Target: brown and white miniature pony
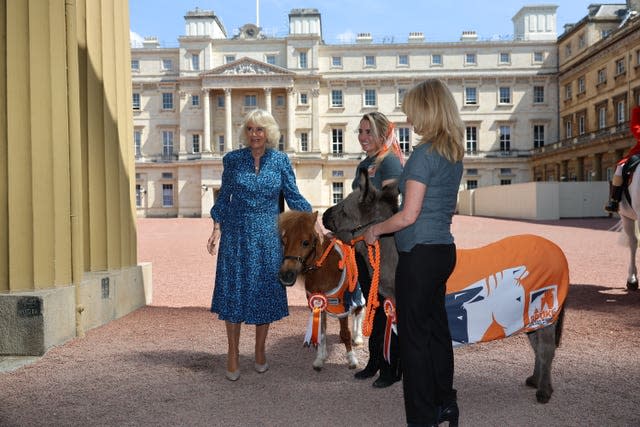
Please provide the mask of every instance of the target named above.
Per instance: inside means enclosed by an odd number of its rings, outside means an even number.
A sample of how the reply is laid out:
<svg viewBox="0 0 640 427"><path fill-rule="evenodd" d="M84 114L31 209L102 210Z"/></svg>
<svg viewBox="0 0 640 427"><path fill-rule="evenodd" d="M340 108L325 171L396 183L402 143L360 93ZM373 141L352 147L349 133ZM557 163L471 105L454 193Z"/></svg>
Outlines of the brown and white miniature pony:
<svg viewBox="0 0 640 427"><path fill-rule="evenodd" d="M356 284L357 276L354 263L349 263L350 255L350 247L341 247L340 243L320 235L315 228L318 212L288 211L280 215L279 223L284 255L279 274L280 282L286 286L294 285L299 276L303 277L311 311L305 344L318 345L313 367L317 371L321 370L328 355L326 345L326 323L327 313L339 319L340 327L340 338L345 346L349 369L355 369L359 363L351 344L361 345L363 341L362 333L363 299ZM353 340L349 324L349 316L353 322ZM355 289L349 289L350 284Z"/></svg>
<svg viewBox="0 0 640 427"><path fill-rule="evenodd" d="M539 403L547 403L552 393L551 378L551 366L560 337L564 310L563 305L569 289L568 263L561 249L549 240L533 235L520 235L506 238L483 247L472 249L458 249L456 266L448 281L445 302L454 346L503 338L519 332L526 332L535 354L535 363L532 375L526 379L526 384L537 389L536 396ZM341 202L327 210L323 216L324 226L346 241L354 240L368 225L382 221L391 216L397 206L397 189L392 186L386 186L381 190L374 189L366 172L359 174L359 187ZM381 270L395 267L381 259Z"/></svg>

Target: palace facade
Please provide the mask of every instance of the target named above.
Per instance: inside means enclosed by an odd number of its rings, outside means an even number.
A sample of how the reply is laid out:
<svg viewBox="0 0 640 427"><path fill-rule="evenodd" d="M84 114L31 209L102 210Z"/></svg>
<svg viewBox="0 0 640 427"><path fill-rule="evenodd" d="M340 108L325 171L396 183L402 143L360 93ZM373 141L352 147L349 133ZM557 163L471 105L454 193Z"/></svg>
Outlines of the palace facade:
<svg viewBox="0 0 640 427"><path fill-rule="evenodd" d="M576 24L566 26L565 31L558 39L559 68L558 81L560 92L558 111L560 126L560 135L557 142L534 149L531 164L534 180L568 181L610 181L615 170L615 165L636 142L629 130L629 118L631 109L640 103L640 1L636 0L620 4L591 4L588 8L588 14Z"/></svg>
<svg viewBox="0 0 640 427"><path fill-rule="evenodd" d="M465 169L461 189L526 182L536 179L558 179L538 171L552 169L534 156L549 156L543 149L558 143L561 132L557 105L563 106L564 98L559 100L556 5L525 6L513 16L514 38L509 40L482 40L472 31L463 32L458 42L430 42L419 32L408 32L406 42L375 42L369 33L360 33L353 43L328 44L323 41L321 15L317 9L292 9L289 14L289 33L283 37L266 37L256 25L246 24L231 36L215 12L196 9L185 14L185 35L178 38L179 48L162 48L155 38L146 38L142 47L132 48L131 53L136 171L136 202L138 216L207 217L220 185L223 154L239 147L238 128L246 112L259 107L271 111L283 131L279 149L289 154L301 190L315 208L322 211L349 193L356 166L363 155L355 133L362 114L372 111L383 111L396 125L397 136L407 157L417 139L401 110L402 97L409 88L427 78L441 78L454 94L466 126Z"/></svg>

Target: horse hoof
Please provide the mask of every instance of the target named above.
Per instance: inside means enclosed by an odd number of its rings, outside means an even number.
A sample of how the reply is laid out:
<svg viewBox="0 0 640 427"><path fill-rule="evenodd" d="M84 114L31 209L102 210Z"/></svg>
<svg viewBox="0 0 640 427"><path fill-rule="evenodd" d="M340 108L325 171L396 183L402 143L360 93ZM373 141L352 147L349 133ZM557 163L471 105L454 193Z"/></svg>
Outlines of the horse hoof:
<svg viewBox="0 0 640 427"><path fill-rule="evenodd" d="M549 402L551 395L550 393L542 391L543 390L538 390L536 394L536 398L539 403L545 404L545 403Z"/></svg>
<svg viewBox="0 0 640 427"><path fill-rule="evenodd" d="M535 376L531 376L527 378L525 382L526 385L533 388L537 388L537 382L534 377Z"/></svg>
<svg viewBox="0 0 640 427"><path fill-rule="evenodd" d="M638 290L638 282L632 282L628 281L627 284L627 289L631 291L635 291Z"/></svg>

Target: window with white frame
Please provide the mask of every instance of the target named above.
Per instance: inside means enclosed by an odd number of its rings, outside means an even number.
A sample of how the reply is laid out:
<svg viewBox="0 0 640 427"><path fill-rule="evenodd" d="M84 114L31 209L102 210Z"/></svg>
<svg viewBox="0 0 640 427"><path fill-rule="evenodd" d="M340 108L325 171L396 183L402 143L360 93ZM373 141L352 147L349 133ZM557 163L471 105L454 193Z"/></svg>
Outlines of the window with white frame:
<svg viewBox="0 0 640 427"><path fill-rule="evenodd" d="M478 188L478 181L476 180L466 180L466 189L469 190Z"/></svg>
<svg viewBox="0 0 640 427"><path fill-rule="evenodd" d="M173 105L173 93L169 92L163 92L162 95L162 109L165 110L171 110L174 108Z"/></svg>
<svg viewBox="0 0 640 427"><path fill-rule="evenodd" d="M571 118L567 118L566 120L565 118L565 138L572 138L573 136L572 126L573 124Z"/></svg>
<svg viewBox="0 0 640 427"><path fill-rule="evenodd" d="M498 103L501 104L511 104L512 101L511 96L511 88L509 87L499 87L499 94Z"/></svg>
<svg viewBox="0 0 640 427"><path fill-rule="evenodd" d="M268 64L272 65L276 65L276 55L272 54L267 54L265 57L265 62Z"/></svg>
<svg viewBox="0 0 640 427"><path fill-rule="evenodd" d="M134 92L133 94L132 92L132 102L133 110L135 111L139 111L141 108L140 93L138 93Z"/></svg>
<svg viewBox="0 0 640 427"><path fill-rule="evenodd" d="M586 90L585 82L585 78L586 77L582 76L578 78L578 94L583 94Z"/></svg>
<svg viewBox="0 0 640 427"><path fill-rule="evenodd" d="M467 65L476 65L477 63L477 55L474 53L465 53L464 58L464 64Z"/></svg>
<svg viewBox="0 0 640 427"><path fill-rule="evenodd" d="M572 47L570 43L568 43L565 47L565 57L570 57L572 53Z"/></svg>
<svg viewBox="0 0 640 427"><path fill-rule="evenodd" d="M195 153L199 153L201 152L200 135L198 134L192 134L192 152Z"/></svg>
<svg viewBox="0 0 640 427"><path fill-rule="evenodd" d="M299 58L299 68L304 69L308 68L308 63L307 52L305 51L301 51L300 50L298 60Z"/></svg>
<svg viewBox="0 0 640 427"><path fill-rule="evenodd" d="M431 57L431 65L434 66L439 66L443 65L443 59L442 54L432 54Z"/></svg>
<svg viewBox="0 0 640 427"><path fill-rule="evenodd" d="M303 152L308 152L309 150L309 134L306 132L301 132L300 135L300 150Z"/></svg>
<svg viewBox="0 0 640 427"><path fill-rule="evenodd" d="M200 98L199 94L192 94L191 97L191 106L194 107L199 107L200 105Z"/></svg>
<svg viewBox="0 0 640 427"><path fill-rule="evenodd" d="M341 182L333 182L332 185L332 201L334 205L341 202L343 200L344 196L344 184Z"/></svg>
<svg viewBox="0 0 640 427"><path fill-rule="evenodd" d="M606 83L607 79L606 70L606 68L604 68L597 71L597 83L600 84Z"/></svg>
<svg viewBox="0 0 640 427"><path fill-rule="evenodd" d="M465 136L466 154L477 154L477 126L467 126Z"/></svg>
<svg viewBox="0 0 640 427"><path fill-rule="evenodd" d="M404 98L406 94L407 90L406 88L398 88L397 91L397 101L396 105L399 107L402 105Z"/></svg>
<svg viewBox="0 0 640 427"><path fill-rule="evenodd" d="M224 108L225 104L225 97L221 95L219 96L217 96L217 107L220 108Z"/></svg>
<svg viewBox="0 0 640 427"><path fill-rule="evenodd" d="M585 114L580 114L578 117L578 135L584 135L586 132L586 118Z"/></svg>
<svg viewBox="0 0 640 427"><path fill-rule="evenodd" d="M236 56L234 55L225 55L225 64L227 64L235 61L236 60Z"/></svg>
<svg viewBox="0 0 640 427"><path fill-rule="evenodd" d="M173 61L170 59L162 59L162 69L165 71L171 71L173 68Z"/></svg>
<svg viewBox="0 0 640 427"><path fill-rule="evenodd" d="M537 51L533 52L533 62L536 63L542 63L544 60L544 52L540 51Z"/></svg>
<svg viewBox="0 0 640 427"><path fill-rule="evenodd" d="M511 185L512 181L511 179L501 179L500 181L500 185L502 186L507 185Z"/></svg>
<svg viewBox="0 0 640 427"><path fill-rule="evenodd" d="M279 107L284 107L286 104L286 100L284 95L280 95L276 96L276 106Z"/></svg>
<svg viewBox="0 0 640 427"><path fill-rule="evenodd" d="M141 157L141 130L136 129L133 136L134 142L134 152L136 157Z"/></svg>
<svg viewBox="0 0 640 427"><path fill-rule="evenodd" d="M410 138L410 127L397 127L397 136L399 145L401 150L404 154L409 154L411 145Z"/></svg>
<svg viewBox="0 0 640 427"><path fill-rule="evenodd" d="M572 97L572 85L573 84L569 83L565 85L565 100L570 100Z"/></svg>
<svg viewBox="0 0 640 427"><path fill-rule="evenodd" d="M343 66L342 57L340 56L332 56L331 61L331 66L334 68L340 68Z"/></svg>
<svg viewBox="0 0 640 427"><path fill-rule="evenodd" d="M619 124L624 123L626 120L625 107L625 100L621 100L616 103L616 123Z"/></svg>
<svg viewBox="0 0 640 427"><path fill-rule="evenodd" d="M502 64L509 64L511 61L511 57L509 52L500 52L499 55L499 63Z"/></svg>
<svg viewBox="0 0 640 427"><path fill-rule="evenodd" d="M511 126L507 125L500 125L499 130L500 152L509 152L511 149Z"/></svg>
<svg viewBox="0 0 640 427"><path fill-rule="evenodd" d="M244 105L245 109L253 109L257 108L257 95L254 94L244 95Z"/></svg>
<svg viewBox="0 0 640 427"><path fill-rule="evenodd" d="M579 49L583 49L586 45L586 38L584 33L582 34L580 34L578 38L578 47Z"/></svg>
<svg viewBox="0 0 640 427"><path fill-rule="evenodd" d="M280 151L284 151L285 147L285 144L284 135L281 134L279 139L278 142L278 150Z"/></svg>
<svg viewBox="0 0 640 427"><path fill-rule="evenodd" d="M536 148L540 148L544 146L545 144L545 126L541 124L534 124L533 127L533 147Z"/></svg>
<svg viewBox="0 0 640 427"><path fill-rule="evenodd" d="M137 59L131 59L131 71L135 72L139 72L140 70L140 61Z"/></svg>
<svg viewBox="0 0 640 427"><path fill-rule="evenodd" d="M398 65L401 66L408 66L409 64L409 56L405 54L402 54L398 55Z"/></svg>
<svg viewBox="0 0 640 427"><path fill-rule="evenodd" d="M194 71L200 70L200 58L198 53L195 53L191 55L191 69Z"/></svg>
<svg viewBox="0 0 640 427"><path fill-rule="evenodd" d="M302 105L308 105L308 94L305 92L301 92L299 95L299 104Z"/></svg>
<svg viewBox="0 0 640 427"><path fill-rule="evenodd" d="M626 70L625 65L625 61L623 57L622 59L616 60L615 65L616 72L616 76L618 76L624 74L625 74Z"/></svg>
<svg viewBox="0 0 640 427"><path fill-rule="evenodd" d="M598 108L598 129L602 129L606 128L606 107L602 106Z"/></svg>
<svg viewBox="0 0 640 427"><path fill-rule="evenodd" d="M375 107L376 105L376 90L374 89L365 89L364 94L364 106L367 107Z"/></svg>
<svg viewBox="0 0 640 427"><path fill-rule="evenodd" d="M533 89L533 102L537 104L546 102L545 101L545 90L544 86L534 86Z"/></svg>
<svg viewBox="0 0 640 427"><path fill-rule="evenodd" d="M173 154L173 143L174 131L165 130L163 132L162 130L163 152L163 156L168 157L172 156Z"/></svg>
<svg viewBox="0 0 640 427"><path fill-rule="evenodd" d="M163 206L164 207L172 207L173 205L173 184L162 184Z"/></svg>
<svg viewBox="0 0 640 427"><path fill-rule="evenodd" d="M375 67L376 63L376 59L374 55L365 55L364 59L364 63L365 67Z"/></svg>
<svg viewBox="0 0 640 427"><path fill-rule="evenodd" d="M223 152L225 151L225 140L224 135L218 135L218 151L222 153Z"/></svg>
<svg viewBox="0 0 640 427"><path fill-rule="evenodd" d="M477 92L477 88L475 87L465 87L465 105L477 105L478 103Z"/></svg>
<svg viewBox="0 0 640 427"><path fill-rule="evenodd" d="M343 107L343 94L342 90L337 89L333 89L332 91L331 89L331 107Z"/></svg>
<svg viewBox="0 0 640 427"><path fill-rule="evenodd" d="M140 184L136 184L136 207L141 207L142 205L142 188Z"/></svg>
<svg viewBox="0 0 640 427"><path fill-rule="evenodd" d="M331 142L332 144L331 149L332 154L343 154L344 133L343 129L339 128L332 128L331 133Z"/></svg>

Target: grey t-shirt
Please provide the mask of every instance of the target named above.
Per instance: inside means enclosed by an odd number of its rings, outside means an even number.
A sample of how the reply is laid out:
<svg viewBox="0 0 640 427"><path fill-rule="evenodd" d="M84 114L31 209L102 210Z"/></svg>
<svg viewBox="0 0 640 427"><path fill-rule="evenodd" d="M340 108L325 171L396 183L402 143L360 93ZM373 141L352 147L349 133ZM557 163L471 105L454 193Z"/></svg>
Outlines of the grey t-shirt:
<svg viewBox="0 0 640 427"><path fill-rule="evenodd" d="M402 166L397 156L392 153L390 153L384 157L380 163L376 165L376 161L377 155L372 157L368 157L361 161L357 167L355 177L352 183L352 189L356 189L358 186L358 169L364 169L368 170L370 179L376 189L381 189L382 185L382 182L391 179L397 179L400 175L402 171Z"/></svg>
<svg viewBox="0 0 640 427"><path fill-rule="evenodd" d="M451 244L454 240L450 228L457 201L457 195L463 171L462 161L452 163L430 148L432 143L425 143L416 147L407 162L399 179L399 190L404 197L407 180L414 180L427 186L421 210L415 223L395 233L396 244L399 251L408 252L417 244ZM401 208L405 207L403 201Z"/></svg>

